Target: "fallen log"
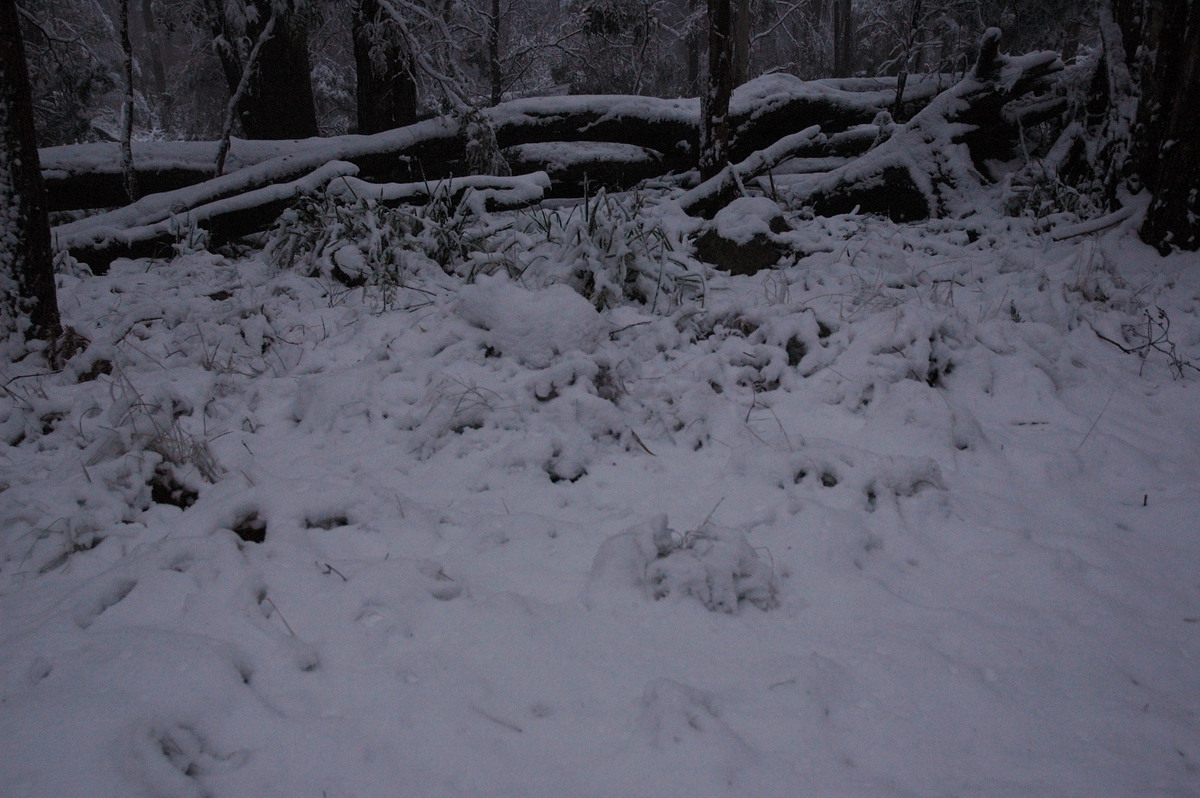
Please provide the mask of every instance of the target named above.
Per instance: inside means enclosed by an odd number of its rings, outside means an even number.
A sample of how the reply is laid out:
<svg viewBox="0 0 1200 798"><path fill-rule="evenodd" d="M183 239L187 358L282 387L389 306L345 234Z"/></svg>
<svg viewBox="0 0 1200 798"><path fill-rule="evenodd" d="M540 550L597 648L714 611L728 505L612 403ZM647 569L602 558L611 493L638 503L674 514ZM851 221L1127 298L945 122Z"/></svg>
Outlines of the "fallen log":
<svg viewBox="0 0 1200 798"><path fill-rule="evenodd" d="M589 196L602 188L608 191L624 190L645 180L663 175L667 170L663 153L643 146L589 141L574 142L553 142L524 144L507 147L501 152L514 172L544 171L553 176L553 189L546 195L550 198Z"/></svg>
<svg viewBox="0 0 1200 798"><path fill-rule="evenodd" d="M173 215L143 224L127 226L98 225L82 228L72 225L60 226L51 231L56 250L67 252L77 260L88 265L95 274L105 273L115 258L161 257L169 255L177 241L194 230L206 233L208 244L214 246L269 227L298 196L318 190L336 178L354 174L358 169L347 162L331 161L297 180L272 185L198 205L179 215Z"/></svg>
<svg viewBox="0 0 1200 798"><path fill-rule="evenodd" d="M478 214L518 209L537 204L546 198L552 184L549 175L542 170L515 176L474 176L408 183L375 184L353 177L344 177L331 182L326 191L330 196L344 200L365 200L389 207L404 205L420 206L440 197L447 197L453 206L465 202Z"/></svg>
<svg viewBox="0 0 1200 798"><path fill-rule="evenodd" d="M483 112L492 125L500 148L552 142L600 142L644 147L661 154L661 172L694 168L698 147L699 103L697 99L663 99L635 96L599 95L528 98L506 102ZM294 158L298 169L280 176L288 181L320 165L320 159L349 161L359 167L361 178L377 182L408 182L467 174L461 125L454 119L444 117L369 136L353 135L279 142L233 140L227 162L229 174L286 157ZM838 81L804 81L778 73L758 78L738 88L731 99L732 157L739 160L777 140L780 131L799 130L819 123L829 136L850 127L870 123L894 98L894 79L847 82L854 90L839 87ZM51 210L74 210L120 206L126 203L117 144L99 143L42 149L40 155ZM170 192L211 180L217 142L138 142L134 144L135 177L146 193ZM909 80L904 99L916 107L925 104L935 95L939 80ZM846 153L813 151L812 156Z"/></svg>
<svg viewBox="0 0 1200 798"><path fill-rule="evenodd" d="M983 35L978 62L963 80L941 94L886 140L861 157L822 176L802 175L788 182L785 192L793 205L810 205L818 215L833 215L854 210L885 215L897 221L908 221L934 216L965 216L973 212L978 189L987 178L982 174L984 160L1010 151L1017 137L1012 121L1030 123L1047 114L1055 114L1060 105L1051 98L1039 97L1030 102L1027 96L1051 88L1053 76L1064 68L1056 52L1043 52L1014 57L998 53L1000 31L992 28Z"/></svg>
<svg viewBox="0 0 1200 798"><path fill-rule="evenodd" d="M814 125L802 131L780 139L767 148L753 153L737 165L728 165L715 176L684 193L679 200L680 207L686 214L710 219L722 208L742 194L742 187L745 182L769 171L781 163L811 148L814 143L822 138L820 127Z"/></svg>
<svg viewBox="0 0 1200 798"><path fill-rule="evenodd" d="M208 246L219 246L250 234L270 229L285 210L293 205L298 197L324 190L335 197L367 199L387 205L424 204L441 193L456 203L466 201L478 212L516 209L541 202L550 185L549 177L543 172L513 177L469 177L444 181L401 184L371 184L356 178L357 167L347 162L333 161L294 181L272 185L199 205L182 214L142 225L119 227L99 225L87 228L58 227L53 232L55 246L91 268L96 273L104 273L116 258L162 257L170 255L179 239L194 230L204 232Z"/></svg>
<svg viewBox="0 0 1200 798"><path fill-rule="evenodd" d="M731 160L745 159L751 152L767 148L778 139L780 131L798 131L817 124L829 136L855 126L871 124L881 111L886 111L895 101L895 80L856 83L858 90L849 92L836 81L803 81L791 75L779 73L761 77L738 88L730 102L731 128ZM921 76L906 82L903 103L915 111L925 106L946 88L945 75ZM813 154L844 154L834 152L818 153ZM881 88L867 89L872 84Z"/></svg>

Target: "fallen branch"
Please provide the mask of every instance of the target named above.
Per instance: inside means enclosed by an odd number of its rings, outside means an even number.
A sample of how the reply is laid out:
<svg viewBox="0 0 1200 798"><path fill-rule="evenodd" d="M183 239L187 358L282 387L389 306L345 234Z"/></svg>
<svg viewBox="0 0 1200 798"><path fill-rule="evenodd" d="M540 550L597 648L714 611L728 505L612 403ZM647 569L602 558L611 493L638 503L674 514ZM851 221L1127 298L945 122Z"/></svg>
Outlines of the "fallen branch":
<svg viewBox="0 0 1200 798"><path fill-rule="evenodd" d="M1153 315L1148 308L1143 311L1145 319L1144 323L1123 325L1123 331L1129 336L1141 342L1136 346L1128 347L1091 327L1095 335L1102 340L1111 344L1124 353L1138 356L1142 362L1138 372L1141 377L1146 361L1152 351L1168 356L1170 370L1176 379L1182 379L1189 369L1200 374L1200 368L1180 356L1175 343L1169 337L1170 319L1165 310L1157 306Z"/></svg>
<svg viewBox="0 0 1200 798"><path fill-rule="evenodd" d="M375 184L350 176L337 178L328 185L327 193L335 197L344 198L369 199L385 206L424 205L435 197L449 195L455 204L464 200L474 205L477 212L493 212L528 207L542 201L551 187L551 181L546 172L540 171L516 176L476 176L412 183Z"/></svg>
<svg viewBox="0 0 1200 798"><path fill-rule="evenodd" d="M1116 211L1100 217L1075 224L1063 226L1055 229L1051 235L1051 240L1056 242L1106 230L1117 225L1133 216L1137 209L1132 206L1124 206Z"/></svg>
<svg viewBox="0 0 1200 798"><path fill-rule="evenodd" d="M510 101L481 112L494 129L500 148L552 142L602 142L647 148L659 154L658 173L694 168L698 144L699 100L614 95L534 97ZM376 182L403 182L460 175L466 170L463 135L457 120L444 117L369 136L356 135L282 142L231 141L227 162L231 170L272 166L257 174L261 181L242 190L257 189L272 170L282 170L279 159L292 158L295 169L279 171L272 183L293 179L330 160L346 160L359 167L361 177ZM799 130L818 123L828 135L871 122L894 94L894 79L845 82L849 90L836 81L806 81L778 74L761 77L738 88L731 99L732 155L734 161L777 140L780 131ZM127 202L121 179L119 153L114 143L100 143L41 149L40 156L51 211L120 206ZM138 142L135 147L138 181L144 193L173 191L209 181L220 144L216 142ZM938 92L939 80L911 81L904 98L914 106L923 106Z"/></svg>
<svg viewBox="0 0 1200 798"><path fill-rule="evenodd" d="M860 158L823 176L801 176L789 186L793 203L811 205L819 215L833 215L857 209L864 212L885 214L895 221L908 221L932 216L961 216L973 213L978 188L984 180L980 164L1017 140L1005 119L1006 109L1015 108L1014 103L1041 111L1055 107L1053 103L1028 103L1025 96L1051 87L1051 77L1064 68L1056 52L1043 52L1014 57L998 54L999 30L992 28L982 37L979 61L961 82L942 93L885 141ZM1033 110L1016 118L1030 120Z"/></svg>
<svg viewBox="0 0 1200 798"><path fill-rule="evenodd" d="M711 218L722 208L738 196L744 183L772 170L779 164L810 148L814 143L824 139L818 126L812 126L802 131L780 139L765 149L757 151L736 165L728 165L715 176L686 192L678 201L684 212L690 215Z"/></svg>
<svg viewBox="0 0 1200 798"><path fill-rule="evenodd" d="M354 175L357 169L353 164L335 161L325 164L296 181L268 186L194 207L179 215L132 227L94 226L76 230L64 230L65 226L54 230L56 248L87 264L97 273L103 273L116 258L158 257L168 255L182 234L194 229L207 233L209 245L215 246L270 227L282 212L301 194L314 192L336 178Z"/></svg>

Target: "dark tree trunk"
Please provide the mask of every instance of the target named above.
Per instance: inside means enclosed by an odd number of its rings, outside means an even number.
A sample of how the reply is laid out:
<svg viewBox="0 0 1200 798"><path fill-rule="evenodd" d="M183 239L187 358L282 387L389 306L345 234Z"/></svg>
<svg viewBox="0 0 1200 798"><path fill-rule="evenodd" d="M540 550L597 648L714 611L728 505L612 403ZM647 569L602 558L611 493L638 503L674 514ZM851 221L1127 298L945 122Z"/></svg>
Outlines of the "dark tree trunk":
<svg viewBox="0 0 1200 798"><path fill-rule="evenodd" d="M730 131L729 118L729 103L733 87L731 0L708 0L707 12L708 22L708 74L702 97L702 108L700 154L699 165L702 179L707 180L717 174L728 164Z"/></svg>
<svg viewBox="0 0 1200 798"><path fill-rule="evenodd" d="M319 135L312 89L306 29L293 10L281 13L272 35L265 43L237 111L243 135L252 139L282 139L305 138ZM253 0L252 5L259 9L256 24L246 26L248 39L253 43L271 16L271 0ZM235 91L241 76L238 69L238 79L229 83L231 93Z"/></svg>
<svg viewBox="0 0 1200 798"><path fill-rule="evenodd" d="M120 140L126 193L130 202L137 200L139 195L132 153L132 138L134 110L134 98L135 92L133 83L134 75L132 47L130 37L130 17L129 0L121 0L119 9L120 17L120 26L119 35L121 43L123 61L124 95L122 105L121 128Z"/></svg>
<svg viewBox="0 0 1200 798"><path fill-rule="evenodd" d="M702 29L696 22L699 4L699 0L689 0L689 17L693 20L689 25L685 41L687 62L687 91L695 92L698 97L703 91L700 81L701 77L701 56L703 48L702 35Z"/></svg>
<svg viewBox="0 0 1200 798"><path fill-rule="evenodd" d="M732 71L732 84L735 88L749 80L751 12L749 0L732 0L731 4L732 26L732 53L731 57Z"/></svg>
<svg viewBox="0 0 1200 798"><path fill-rule="evenodd" d="M855 42L851 0L834 0L833 7L833 68L835 77L851 77L854 73L854 46Z"/></svg>
<svg viewBox="0 0 1200 798"><path fill-rule="evenodd" d="M488 49L488 64L490 84L490 106L495 106L503 100L503 81L502 66L500 58L500 41L502 17L501 0L491 0L487 43Z"/></svg>
<svg viewBox="0 0 1200 798"><path fill-rule="evenodd" d="M1144 153L1139 166L1143 181L1154 196L1139 235L1164 253L1174 247L1194 251L1200 248L1200 127L1197 114L1200 103L1200 11L1193 2L1162 0L1148 3L1143 30L1143 45L1156 52L1154 63L1145 65L1138 119Z"/></svg>
<svg viewBox="0 0 1200 798"><path fill-rule="evenodd" d="M0 217L5 227L0 236L0 335L6 338L17 332L23 332L26 338L54 340L60 336L61 326L57 302L49 227L35 135L30 87L15 0L0 0L0 138L5 156L0 162Z"/></svg>
<svg viewBox="0 0 1200 798"><path fill-rule="evenodd" d="M395 43L378 40L378 35L372 31L380 20L381 10L376 0L359 0L353 19L353 41L357 81L358 133L371 134L412 124L416 121L417 88L410 61L399 51ZM373 50L383 57L371 58Z"/></svg>
<svg viewBox="0 0 1200 798"><path fill-rule="evenodd" d="M1140 60L1136 60L1137 53L1129 52L1127 63L1138 83L1139 97L1129 171L1139 175L1144 185L1153 192L1157 186L1159 153L1172 111L1171 105L1182 78L1183 61L1187 54L1182 48L1188 21L1188 12L1184 3L1170 0L1149 0L1138 4L1141 9L1134 20L1141 23L1138 33L1122 37L1126 40L1134 38L1139 46L1145 44Z"/></svg>

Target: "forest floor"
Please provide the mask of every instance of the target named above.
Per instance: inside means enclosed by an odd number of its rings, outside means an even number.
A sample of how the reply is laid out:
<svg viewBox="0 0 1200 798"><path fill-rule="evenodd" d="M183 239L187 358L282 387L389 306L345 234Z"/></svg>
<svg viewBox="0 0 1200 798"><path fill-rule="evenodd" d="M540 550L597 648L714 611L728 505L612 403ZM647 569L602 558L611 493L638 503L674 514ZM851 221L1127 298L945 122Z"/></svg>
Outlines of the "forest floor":
<svg viewBox="0 0 1200 798"><path fill-rule="evenodd" d="M561 282L481 275L469 285L428 262L399 279L355 288L273 264L263 255L183 254L170 261L118 261L105 276L62 276L59 303L93 348L61 373L37 377L36 360L4 366L0 419L0 792L7 796L989 796L1196 796L1200 790L1200 370L1200 258L1156 255L1125 227L1055 243L1027 222L980 213L966 221L899 225L858 215L794 222L805 257L750 277L707 272L701 289L666 308L621 302L600 313ZM541 261L539 275L574 267Z"/></svg>

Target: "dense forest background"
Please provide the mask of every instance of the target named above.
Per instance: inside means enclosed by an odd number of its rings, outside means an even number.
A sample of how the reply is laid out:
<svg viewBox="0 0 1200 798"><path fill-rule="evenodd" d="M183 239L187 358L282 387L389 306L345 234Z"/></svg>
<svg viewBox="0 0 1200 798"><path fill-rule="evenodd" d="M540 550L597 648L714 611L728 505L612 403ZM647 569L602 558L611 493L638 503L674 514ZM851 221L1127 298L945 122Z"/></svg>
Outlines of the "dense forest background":
<svg viewBox="0 0 1200 798"><path fill-rule="evenodd" d="M134 131L139 139L215 139L221 132L223 112L267 23L274 19L272 34L257 57L259 73L243 99L236 133L250 139L377 132L383 125L446 111L460 101L487 107L507 98L562 93L695 97L701 93L707 35L705 4L695 0L496 0L417 2L410 0L303 1L235 0L28 0L20 4L41 146L119 139L124 88L120 31L127 26L132 53ZM733 3L733 84L776 70L807 78L964 72L973 62L982 32L992 26L1003 30L1005 51L1056 50L1069 63L1099 47L1094 0L979 2L975 0L803 0L784 2ZM396 107L392 119L379 118L382 106Z"/></svg>

